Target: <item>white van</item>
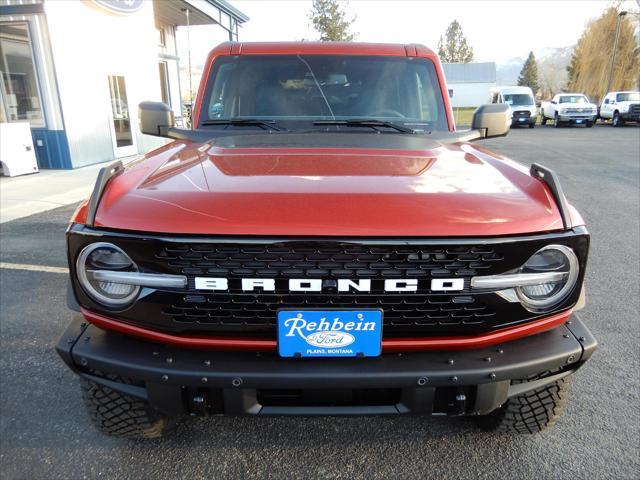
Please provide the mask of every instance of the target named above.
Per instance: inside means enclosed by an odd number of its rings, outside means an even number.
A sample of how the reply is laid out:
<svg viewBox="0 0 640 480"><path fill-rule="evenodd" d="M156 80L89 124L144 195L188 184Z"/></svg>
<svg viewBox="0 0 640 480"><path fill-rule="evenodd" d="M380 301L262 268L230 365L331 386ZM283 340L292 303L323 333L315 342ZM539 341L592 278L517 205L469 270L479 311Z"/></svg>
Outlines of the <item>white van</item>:
<svg viewBox="0 0 640 480"><path fill-rule="evenodd" d="M537 110L533 93L532 88L521 86L511 86L507 87L496 87L491 90L491 103L505 103L510 106L512 113L512 125L527 125L531 128L534 128L537 120Z"/></svg>

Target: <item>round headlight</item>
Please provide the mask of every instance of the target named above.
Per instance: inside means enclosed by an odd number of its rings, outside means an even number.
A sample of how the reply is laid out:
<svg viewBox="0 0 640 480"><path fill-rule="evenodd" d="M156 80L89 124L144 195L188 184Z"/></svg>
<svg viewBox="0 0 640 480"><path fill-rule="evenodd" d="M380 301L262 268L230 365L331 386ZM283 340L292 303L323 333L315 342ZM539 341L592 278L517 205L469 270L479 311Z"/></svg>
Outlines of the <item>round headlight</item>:
<svg viewBox="0 0 640 480"><path fill-rule="evenodd" d="M517 287L517 294L524 307L531 311L537 312L551 309L564 300L571 292L577 281L579 270L577 257L571 248L561 245L549 245L537 251L520 269L520 273L541 273L554 272L564 274L556 281L534 285Z"/></svg>
<svg viewBox="0 0 640 480"><path fill-rule="evenodd" d="M138 267L122 249L110 243L98 242L89 245L82 250L76 262L76 273L81 286L90 297L97 302L112 307L122 307L131 303L137 296L140 290L139 286L100 280L94 278L93 271L106 270L122 272L138 272Z"/></svg>

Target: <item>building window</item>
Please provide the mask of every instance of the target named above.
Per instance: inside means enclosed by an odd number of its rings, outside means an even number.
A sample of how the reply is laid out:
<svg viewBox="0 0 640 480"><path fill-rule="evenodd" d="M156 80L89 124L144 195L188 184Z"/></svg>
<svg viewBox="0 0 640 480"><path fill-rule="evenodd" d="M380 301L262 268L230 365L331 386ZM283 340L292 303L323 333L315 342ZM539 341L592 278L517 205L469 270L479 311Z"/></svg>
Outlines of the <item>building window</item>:
<svg viewBox="0 0 640 480"><path fill-rule="evenodd" d="M133 146L133 136L131 126L125 80L124 76L109 76L109 84L112 108L116 146L118 148Z"/></svg>
<svg viewBox="0 0 640 480"><path fill-rule="evenodd" d="M168 67L167 62L159 62L159 72L161 92L161 98L162 102L167 104L167 105L171 106L169 84L168 71Z"/></svg>
<svg viewBox="0 0 640 480"><path fill-rule="evenodd" d="M32 126L41 127L45 125L41 99L34 61L32 45L27 23L10 22L12 23L0 23L0 93L3 112L1 117L8 122L29 121Z"/></svg>

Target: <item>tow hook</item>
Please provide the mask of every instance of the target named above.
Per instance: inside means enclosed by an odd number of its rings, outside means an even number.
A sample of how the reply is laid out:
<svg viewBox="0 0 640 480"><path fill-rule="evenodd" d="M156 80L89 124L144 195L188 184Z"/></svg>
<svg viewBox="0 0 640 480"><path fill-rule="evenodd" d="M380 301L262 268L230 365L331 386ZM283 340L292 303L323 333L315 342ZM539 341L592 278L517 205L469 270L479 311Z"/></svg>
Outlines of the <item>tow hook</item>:
<svg viewBox="0 0 640 480"><path fill-rule="evenodd" d="M459 394L455 396L454 409L454 414L457 415L464 415L466 411L466 408L467 398L465 394Z"/></svg>

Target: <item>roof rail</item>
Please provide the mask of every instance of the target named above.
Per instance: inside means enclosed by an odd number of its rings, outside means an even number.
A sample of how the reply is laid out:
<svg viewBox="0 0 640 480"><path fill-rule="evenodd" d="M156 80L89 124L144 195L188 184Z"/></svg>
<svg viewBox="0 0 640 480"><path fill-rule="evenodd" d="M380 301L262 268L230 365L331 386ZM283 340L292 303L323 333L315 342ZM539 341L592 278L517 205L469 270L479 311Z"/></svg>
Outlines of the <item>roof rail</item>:
<svg viewBox="0 0 640 480"><path fill-rule="evenodd" d="M106 186L110 179L125 170L122 162L118 160L106 166L101 168L98 174L96 182L89 201L86 223L86 226L93 227L94 225L96 213L103 193Z"/></svg>
<svg viewBox="0 0 640 480"><path fill-rule="evenodd" d="M556 173L552 170L539 164L535 163L531 165L530 174L535 178L545 183L550 189L558 208L563 224L564 229L568 230L572 228L572 223L568 203L561 186L559 178Z"/></svg>

